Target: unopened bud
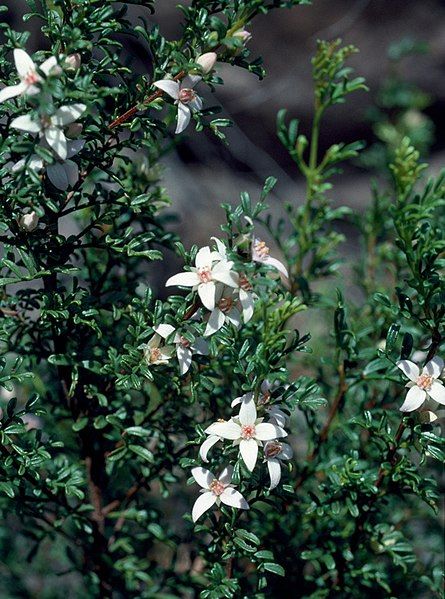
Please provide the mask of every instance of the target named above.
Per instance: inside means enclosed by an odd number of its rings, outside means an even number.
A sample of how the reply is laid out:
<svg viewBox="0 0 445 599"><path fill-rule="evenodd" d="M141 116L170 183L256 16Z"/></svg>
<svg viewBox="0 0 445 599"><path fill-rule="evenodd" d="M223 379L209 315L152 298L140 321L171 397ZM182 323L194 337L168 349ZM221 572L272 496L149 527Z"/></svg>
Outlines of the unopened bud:
<svg viewBox="0 0 445 599"><path fill-rule="evenodd" d="M436 421L438 417L434 412L427 410L425 410L418 413L418 417L420 422L424 424L429 424Z"/></svg>
<svg viewBox="0 0 445 599"><path fill-rule="evenodd" d="M210 52L203 54L196 59L196 63L201 67L203 73L206 74L212 71L216 63L217 59L217 54L214 52Z"/></svg>
<svg viewBox="0 0 445 599"><path fill-rule="evenodd" d="M239 28L241 29L239 29L233 33L233 37L234 37L240 40L244 44L250 41L252 37L252 35L249 31Z"/></svg>
<svg viewBox="0 0 445 599"><path fill-rule="evenodd" d="M20 218L19 223L20 227L27 232L31 232L37 228L39 222L39 218L36 212L32 210L32 212L25 214Z"/></svg>
<svg viewBox="0 0 445 599"><path fill-rule="evenodd" d="M75 53L67 56L65 60L65 68L70 71L72 70L76 70L80 67L81 63L81 57L79 53Z"/></svg>

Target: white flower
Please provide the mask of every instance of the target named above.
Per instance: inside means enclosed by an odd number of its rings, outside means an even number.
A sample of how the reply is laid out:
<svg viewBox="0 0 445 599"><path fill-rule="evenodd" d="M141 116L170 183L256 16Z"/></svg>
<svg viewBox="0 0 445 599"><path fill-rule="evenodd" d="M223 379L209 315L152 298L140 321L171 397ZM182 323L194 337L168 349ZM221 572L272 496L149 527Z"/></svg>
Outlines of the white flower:
<svg viewBox="0 0 445 599"><path fill-rule="evenodd" d="M210 248L207 246L200 249L196 256L195 265L190 271L177 274L169 278L166 283L166 286L178 285L192 288L198 291L199 296L203 304L207 309L211 310L215 307L216 283L219 282L234 288L238 287L238 274L231 270L234 263L221 259L217 252L211 252Z"/></svg>
<svg viewBox="0 0 445 599"><path fill-rule="evenodd" d="M402 360L397 363L398 368L411 380L406 386L410 388L403 404L400 409L403 413L415 410L421 406L428 396L439 403L445 405L445 390L442 381L438 380L444 367L444 361L439 357L435 357L426 364L421 373L419 367L414 363L408 360Z"/></svg>
<svg viewBox="0 0 445 599"><path fill-rule="evenodd" d="M288 272L285 266L282 262L277 259L272 257L269 255L270 249L265 243L266 242L254 237L252 245L252 257L253 261L265 264L276 269L287 278L289 278Z"/></svg>
<svg viewBox="0 0 445 599"><path fill-rule="evenodd" d="M39 217L35 211L25 214L20 218L19 223L20 227L27 232L31 232L35 230L38 225L39 221Z"/></svg>
<svg viewBox="0 0 445 599"><path fill-rule="evenodd" d="M243 319L244 323L246 323L252 318L254 311L254 303L256 298L257 300L257 295L253 293L253 287L249 280L244 273L239 276L239 299L242 307Z"/></svg>
<svg viewBox="0 0 445 599"><path fill-rule="evenodd" d="M202 355L207 355L209 351L208 344L203 338L197 338L192 344L183 336L176 332L172 342L175 344L177 356L180 367L180 372L182 376L189 370L192 359L192 354L195 353ZM175 332L175 328L171 325L165 324L161 324L154 328L156 333L165 339L169 338Z"/></svg>
<svg viewBox="0 0 445 599"><path fill-rule="evenodd" d="M16 68L20 81L17 85L4 87L0 92L0 102L3 102L14 97L21 95L34 95L39 93L40 89L38 85L42 80L42 78L37 71L37 67L29 55L23 49L15 49L13 54ZM52 56L43 62L39 68L47 77L53 69L55 73L61 72L58 66L56 57Z"/></svg>
<svg viewBox="0 0 445 599"><path fill-rule="evenodd" d="M240 453L243 460L249 470L253 471L257 460L258 452L258 447L263 441L267 441L278 438L287 436L286 431L282 428L271 423L262 423L263 418L258 419L256 408L252 393L248 393L243 396L240 411L238 417L226 422L216 422L209 426L205 431L207 434L216 435L225 439L232 440L234 445L239 445Z"/></svg>
<svg viewBox="0 0 445 599"><path fill-rule="evenodd" d="M283 428L288 424L289 417L283 410L281 406L275 404L269 407L264 407L269 417L269 422ZM258 405L268 406L271 396L271 390L281 384L277 382L271 384L266 378L261 385L261 393L258 399ZM241 396L234 399L231 403L231 407L234 407L242 402L245 396ZM281 398L275 398L278 400Z"/></svg>
<svg viewBox="0 0 445 599"><path fill-rule="evenodd" d="M211 312L204 334L204 336L210 336L219 330L223 325L227 323L231 324L237 328L239 328L241 324L241 314L237 306L238 297L237 296L237 291L229 287L223 286L225 287L220 286L216 291L215 306Z"/></svg>
<svg viewBox="0 0 445 599"><path fill-rule="evenodd" d="M72 123L78 119L87 108L84 104L79 103L75 104L63 106L56 110L55 115L41 117L40 120L35 120L29 115L20 116L14 119L11 123L11 127L23 131L40 134L61 160L66 160L68 152L67 139L63 131L63 127Z"/></svg>
<svg viewBox="0 0 445 599"><path fill-rule="evenodd" d="M217 54L214 52L208 52L201 55L197 58L195 62L201 67L203 74L207 74L212 71L216 63L217 59Z"/></svg>
<svg viewBox="0 0 445 599"><path fill-rule="evenodd" d="M175 345L162 345L163 340L162 336L157 333L155 333L148 343L138 347L144 351L144 356L148 365L166 364L171 358L175 350Z"/></svg>
<svg viewBox="0 0 445 599"><path fill-rule="evenodd" d="M183 132L188 125L191 119L191 111L199 111L202 107L202 100L193 89L202 78L197 75L187 75L182 81L178 81L167 79L157 81L152 84L162 90L175 100L175 103L178 107L176 134Z"/></svg>
<svg viewBox="0 0 445 599"><path fill-rule="evenodd" d="M78 181L79 175L78 165L73 161L69 159L76 155L84 146L85 140L81 139L77 140L67 140L67 159L64 161L58 161L52 164L46 165L46 170L48 178L55 187L63 191L74 185ZM26 166L32 170L37 172L45 168L45 162L37 154L32 154L29 160L22 159L13 165L12 170L14 172L19 170ZM42 145L45 146L44 142Z"/></svg>
<svg viewBox="0 0 445 599"><path fill-rule="evenodd" d="M201 445L199 451L199 455L202 460L206 463L209 461L207 457L208 452L217 442L222 441L222 438L217 435L209 435Z"/></svg>
<svg viewBox="0 0 445 599"><path fill-rule="evenodd" d="M192 518L194 523L209 509L216 504L218 507L222 502L226 505L240 509L249 509L249 505L242 495L237 491L233 487L230 483L232 478L233 470L232 466L226 466L217 479L209 470L198 467L192 469L192 474L195 480L202 488L201 494L195 502L192 511Z"/></svg>
<svg viewBox="0 0 445 599"><path fill-rule="evenodd" d="M267 464L270 477L270 490L274 489L279 484L281 477L281 460L290 460L293 455L293 451L290 445L275 440L267 442L264 447L264 459Z"/></svg>

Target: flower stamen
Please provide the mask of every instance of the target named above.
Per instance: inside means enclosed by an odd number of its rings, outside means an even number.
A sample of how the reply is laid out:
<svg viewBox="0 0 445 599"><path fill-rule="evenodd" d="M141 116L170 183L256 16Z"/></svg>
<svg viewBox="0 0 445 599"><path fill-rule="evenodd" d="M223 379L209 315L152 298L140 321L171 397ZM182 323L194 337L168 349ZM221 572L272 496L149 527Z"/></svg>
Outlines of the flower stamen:
<svg viewBox="0 0 445 599"><path fill-rule="evenodd" d="M214 495L219 496L223 493L225 489L225 485L215 478L210 484L209 488L213 493Z"/></svg>
<svg viewBox="0 0 445 599"><path fill-rule="evenodd" d="M417 379L416 384L419 388L426 391L430 389L432 385L433 381L433 377L429 375L425 374L421 374Z"/></svg>
<svg viewBox="0 0 445 599"><path fill-rule="evenodd" d="M256 436L256 430L255 425L247 424L248 425L243 425L241 429L241 438L244 439L249 440Z"/></svg>
<svg viewBox="0 0 445 599"><path fill-rule="evenodd" d="M182 88L179 92L179 101L184 104L188 104L196 98L196 94L194 90L189 88Z"/></svg>

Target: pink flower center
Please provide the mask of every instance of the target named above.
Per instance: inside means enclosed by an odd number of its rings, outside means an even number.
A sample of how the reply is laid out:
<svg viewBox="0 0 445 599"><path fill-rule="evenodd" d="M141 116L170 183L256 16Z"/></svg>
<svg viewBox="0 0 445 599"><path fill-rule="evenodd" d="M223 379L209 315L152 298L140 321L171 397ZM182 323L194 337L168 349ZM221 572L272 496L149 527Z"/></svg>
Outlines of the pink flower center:
<svg viewBox="0 0 445 599"><path fill-rule="evenodd" d="M181 88L179 92L179 101L184 104L188 104L189 103L196 98L196 94L193 89L187 88Z"/></svg>
<svg viewBox="0 0 445 599"><path fill-rule="evenodd" d="M246 276L247 275L242 274L239 278L239 282L240 288L247 292L252 291L253 288L252 285Z"/></svg>
<svg viewBox="0 0 445 599"><path fill-rule="evenodd" d="M266 259L269 255L270 250L268 246L266 245L264 241L259 240L255 243L254 248L255 253L257 254L259 258L264 259Z"/></svg>
<svg viewBox="0 0 445 599"><path fill-rule="evenodd" d="M218 302L218 306L220 310L224 313L228 313L231 309L234 303L232 298L223 298Z"/></svg>
<svg viewBox="0 0 445 599"><path fill-rule="evenodd" d="M433 377L429 375L425 374L421 374L417 379L416 384L420 389L424 390L428 390L431 388L433 381Z"/></svg>
<svg viewBox="0 0 445 599"><path fill-rule="evenodd" d="M190 345L190 341L183 336L180 336L179 341L181 346L185 348L189 348L191 344Z"/></svg>
<svg viewBox="0 0 445 599"><path fill-rule="evenodd" d="M282 446L279 442L275 441L272 441L267 443L264 449L264 453L267 459L268 458L273 458L280 454L282 450Z"/></svg>
<svg viewBox="0 0 445 599"><path fill-rule="evenodd" d="M161 352L159 348L151 348L149 353L149 357L150 363L153 363L159 360L161 357L162 356Z"/></svg>
<svg viewBox="0 0 445 599"><path fill-rule="evenodd" d="M243 425L241 429L241 435L242 439L249 440L256 436L256 432L255 425Z"/></svg>
<svg viewBox="0 0 445 599"><path fill-rule="evenodd" d="M211 483L209 488L210 488L214 495L219 496L222 494L225 489L225 485L215 478Z"/></svg>
<svg viewBox="0 0 445 599"><path fill-rule="evenodd" d="M199 278L202 283L208 283L212 281L212 275L210 267L203 267L199 269L198 270L198 274Z"/></svg>
<svg viewBox="0 0 445 599"><path fill-rule="evenodd" d="M32 85L38 83L40 80L40 78L36 71L35 71L30 70L23 79L24 83L28 85Z"/></svg>

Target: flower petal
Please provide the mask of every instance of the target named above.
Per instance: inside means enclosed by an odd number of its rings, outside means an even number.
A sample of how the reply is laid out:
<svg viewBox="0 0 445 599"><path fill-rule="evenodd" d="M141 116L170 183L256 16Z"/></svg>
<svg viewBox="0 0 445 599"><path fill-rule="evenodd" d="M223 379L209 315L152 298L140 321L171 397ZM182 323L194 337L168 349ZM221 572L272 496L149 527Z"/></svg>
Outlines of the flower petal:
<svg viewBox="0 0 445 599"><path fill-rule="evenodd" d="M79 178L79 170L78 166L74 161L70 160L66 160L63 165L68 181L68 186L72 186L76 184Z"/></svg>
<svg viewBox="0 0 445 599"><path fill-rule="evenodd" d="M218 442L222 440L220 436L214 435L210 435L201 445L199 451L199 455L202 460L206 463L209 461L207 458L208 451Z"/></svg>
<svg viewBox="0 0 445 599"><path fill-rule="evenodd" d="M239 275L235 272L230 270L232 263L222 260L216 264L212 270L212 275L214 279L227 285L230 287L234 288L238 287L239 283Z"/></svg>
<svg viewBox="0 0 445 599"><path fill-rule="evenodd" d="M257 411L255 403L253 398L253 394L246 394L243 398L239 414L239 420L242 425L254 425L257 418Z"/></svg>
<svg viewBox="0 0 445 599"><path fill-rule="evenodd" d="M256 438L262 441L272 440L273 439L282 437L286 437L287 435L286 431L282 428L271 423L261 423L256 425Z"/></svg>
<svg viewBox="0 0 445 599"><path fill-rule="evenodd" d="M209 489L210 485L215 478L212 472L207 469L200 467L196 467L191 470L192 475L195 480L201 487L205 489Z"/></svg>
<svg viewBox="0 0 445 599"><path fill-rule="evenodd" d="M208 491L200 495L196 500L192 509L192 517L194 523L209 509L216 503L217 497L212 492Z"/></svg>
<svg viewBox="0 0 445 599"><path fill-rule="evenodd" d="M220 309L216 307L212 311L209 318L204 334L205 337L209 336L215 333L224 325L225 319L225 315Z"/></svg>
<svg viewBox="0 0 445 599"><path fill-rule="evenodd" d="M167 280L165 286L179 286L192 287L199 284L200 280L197 274L194 272L187 271L174 275Z"/></svg>
<svg viewBox="0 0 445 599"><path fill-rule="evenodd" d="M247 468L252 472L255 467L256 463L258 454L258 445L255 439L242 439L239 445L240 452L243 460Z"/></svg>
<svg viewBox="0 0 445 599"><path fill-rule="evenodd" d="M179 98L179 92L180 86L178 82L171 80L160 80L153 83L154 86L168 94L171 97L176 100Z"/></svg>
<svg viewBox="0 0 445 599"><path fill-rule="evenodd" d="M271 423L283 428L286 424L288 420L288 416L278 407L274 406L267 410L269 415L270 421Z"/></svg>
<svg viewBox="0 0 445 599"><path fill-rule="evenodd" d="M32 119L30 115L23 115L15 118L11 123L11 127L19 130L34 133L38 133L41 129L40 123L36 120Z"/></svg>
<svg viewBox="0 0 445 599"><path fill-rule="evenodd" d="M190 349L182 346L183 345L177 345L177 355L180 368L180 374L183 375L187 373L191 365L192 359L192 353Z"/></svg>
<svg viewBox="0 0 445 599"><path fill-rule="evenodd" d="M226 318L234 327L239 328L241 324L241 315L238 309L234 308L233 308L226 314Z"/></svg>
<svg viewBox="0 0 445 599"><path fill-rule="evenodd" d="M434 400L443 405L445 405L445 388L443 384L440 383L442 382L437 381L433 381L431 387L427 392L428 395Z"/></svg>
<svg viewBox="0 0 445 599"><path fill-rule="evenodd" d="M206 356L209 354L209 345L207 341L201 337L196 339L195 340L192 347L192 348L195 353Z"/></svg>
<svg viewBox="0 0 445 599"><path fill-rule="evenodd" d="M60 66L58 64L57 59L55 56L51 56L42 63L39 67L40 70L47 76L49 75L51 70L55 68L54 74L60 74L61 70Z"/></svg>
<svg viewBox="0 0 445 599"><path fill-rule="evenodd" d="M227 487L220 496L221 502L229 506L234 507L240 509L249 509L249 505L242 495L236 490L232 487Z"/></svg>
<svg viewBox="0 0 445 599"><path fill-rule="evenodd" d="M79 153L83 148L85 144L85 139L77 139L75 140L69 140L67 144L67 157L70 158Z"/></svg>
<svg viewBox="0 0 445 599"><path fill-rule="evenodd" d="M232 479L234 467L230 465L227 465L221 472L218 477L219 482L220 482L225 485L229 485Z"/></svg>
<svg viewBox="0 0 445 599"><path fill-rule="evenodd" d="M236 423L231 420L226 422L216 422L210 425L205 431L206 434L216 435L225 439L231 440L235 440L240 438L241 432L241 427Z"/></svg>
<svg viewBox="0 0 445 599"><path fill-rule="evenodd" d="M0 103L22 94L26 91L27 87L25 83L22 82L18 84L13 86L8 86L0 91Z"/></svg>
<svg viewBox="0 0 445 599"><path fill-rule="evenodd" d="M426 374L435 378L439 378L441 374L444 367L444 361L438 355L431 360L427 363L423 369L422 374Z"/></svg>
<svg viewBox="0 0 445 599"><path fill-rule="evenodd" d="M287 270L285 266L282 262L277 259L270 256L267 257L267 258L263 260L265 264L274 268L284 275L284 277L289 278L289 275Z"/></svg>
<svg viewBox="0 0 445 599"><path fill-rule="evenodd" d="M47 172L48 178L55 187L60 190L64 191L68 188L69 184L68 177L63 165L59 163L55 163L47 166Z"/></svg>
<svg viewBox="0 0 445 599"><path fill-rule="evenodd" d="M180 134L186 129L190 122L191 118L191 112L188 106L187 106L182 103L178 103L177 122L176 131L175 129L175 134Z"/></svg>
<svg viewBox="0 0 445 599"><path fill-rule="evenodd" d="M35 64L27 52L22 49L15 49L13 53L16 69L20 78L24 78L32 71L36 71Z"/></svg>
<svg viewBox="0 0 445 599"><path fill-rule="evenodd" d="M202 76L198 75L187 75L182 81L180 86L182 90L182 88L189 89L194 87L202 80Z"/></svg>
<svg viewBox="0 0 445 599"><path fill-rule="evenodd" d="M172 325L166 324L160 324L154 328L155 332L159 335L165 339L166 339L171 335L172 335L175 330L175 329Z"/></svg>
<svg viewBox="0 0 445 599"><path fill-rule="evenodd" d="M211 281L207 283L201 283L198 287L198 294L203 304L208 310L212 310L215 306L215 295L216 287L214 282Z"/></svg>
<svg viewBox="0 0 445 599"><path fill-rule="evenodd" d="M408 360L402 360L397 362L397 366L411 381L415 382L420 374L420 370L418 366L412 362Z"/></svg>
<svg viewBox="0 0 445 599"><path fill-rule="evenodd" d="M254 305L253 294L242 289L240 289L239 293L239 297L240 301L243 311L243 317L244 323L249 322L253 315L254 311Z"/></svg>
<svg viewBox="0 0 445 599"><path fill-rule="evenodd" d="M188 105L192 111L199 111L201 110L203 106L203 102L201 97L197 95L196 94L195 98L190 101Z"/></svg>
<svg viewBox="0 0 445 599"><path fill-rule="evenodd" d="M44 135L46 140L49 145L59 157L60 159L65 160L67 157L67 141L64 132L59 128L55 126L48 126L44 131Z"/></svg>
<svg viewBox="0 0 445 599"><path fill-rule="evenodd" d="M417 386L413 386L408 392L404 402L401 407L399 411L407 412L415 410L421 406L425 400L426 396L426 392Z"/></svg>
<svg viewBox="0 0 445 599"><path fill-rule="evenodd" d="M271 490L275 488L279 484L281 477L281 465L278 459L267 459L267 465L270 477L270 484L269 489Z"/></svg>
<svg viewBox="0 0 445 599"><path fill-rule="evenodd" d="M197 269L206 268L211 268L212 262L212 253L209 246L205 246L200 248L197 253L195 259L195 264Z"/></svg>
<svg viewBox="0 0 445 599"><path fill-rule="evenodd" d="M75 103L75 104L63 106L58 109L55 114L52 118L53 123L58 126L63 126L68 125L74 122L84 113L86 109L86 105L81 103Z"/></svg>
<svg viewBox="0 0 445 599"><path fill-rule="evenodd" d="M279 455L279 458L282 459L288 460L292 459L293 455L293 450L291 446L289 444L285 443L281 443L282 449Z"/></svg>

